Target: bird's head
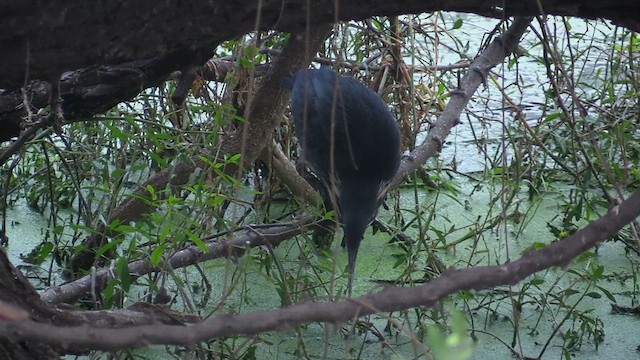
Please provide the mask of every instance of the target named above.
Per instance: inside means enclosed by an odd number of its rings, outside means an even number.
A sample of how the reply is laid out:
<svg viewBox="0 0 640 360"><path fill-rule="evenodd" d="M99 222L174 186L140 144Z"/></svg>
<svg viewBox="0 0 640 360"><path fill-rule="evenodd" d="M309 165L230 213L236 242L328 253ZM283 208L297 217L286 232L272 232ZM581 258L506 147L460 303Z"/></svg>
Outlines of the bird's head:
<svg viewBox="0 0 640 360"><path fill-rule="evenodd" d="M341 188L339 199L339 205L340 219L344 226L344 237L348 253L349 267L349 271L352 275L354 270L359 246L363 238L366 229L376 216L380 201L379 193L381 184L380 180L364 178L343 178L340 180Z"/></svg>

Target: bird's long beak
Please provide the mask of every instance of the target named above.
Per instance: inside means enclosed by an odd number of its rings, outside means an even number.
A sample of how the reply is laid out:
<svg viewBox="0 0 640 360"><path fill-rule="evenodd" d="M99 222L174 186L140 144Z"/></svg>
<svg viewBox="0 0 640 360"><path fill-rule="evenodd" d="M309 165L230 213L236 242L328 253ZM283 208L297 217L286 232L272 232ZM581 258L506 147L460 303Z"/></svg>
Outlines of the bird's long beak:
<svg viewBox="0 0 640 360"><path fill-rule="evenodd" d="M354 277L356 261L358 252L358 248L357 247L353 249L351 248L347 248L348 256L348 270L349 274L348 283L348 296L351 297L352 295L352 282Z"/></svg>

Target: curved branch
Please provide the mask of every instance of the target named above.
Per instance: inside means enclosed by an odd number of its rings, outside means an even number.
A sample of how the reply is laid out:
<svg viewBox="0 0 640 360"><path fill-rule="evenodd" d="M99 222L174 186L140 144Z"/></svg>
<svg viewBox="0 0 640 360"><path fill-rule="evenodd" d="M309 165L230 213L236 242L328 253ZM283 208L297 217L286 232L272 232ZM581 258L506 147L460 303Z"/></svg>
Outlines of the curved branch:
<svg viewBox="0 0 640 360"><path fill-rule="evenodd" d="M305 27L307 13L313 14L311 21L315 24L339 21L364 19L373 16L385 16L442 11L454 11L479 14L499 18L512 16L565 15L587 18L607 18L638 32L640 27L637 15L640 11L640 3L631 1L540 0L536 1L504 0L489 0L480 2L473 0L439 1L407 0L403 1L369 0L364 7L361 1L297 0L256 2L251 0L209 1L191 4L176 0L157 1L143 0L132 2L97 2L88 8L83 0L56 0L43 3L32 1L4 1L0 6L0 49L11 49L0 54L0 88L12 89L22 87L26 79L49 80L64 72L96 65L118 64L143 59L160 58L189 49L202 54L210 54L215 46L225 40L232 39L250 31L275 29L289 31ZM173 70L181 69L181 64L176 64ZM256 18L260 21L256 30Z"/></svg>
<svg viewBox="0 0 640 360"><path fill-rule="evenodd" d="M16 341L29 340L59 345L68 350L87 348L103 350L113 350L159 344L192 345L212 338L242 335L251 335L273 330L284 331L308 322L323 322L336 323L376 313L397 311L418 306L433 306L442 298L461 290L480 290L507 284L514 284L539 271L555 266L564 266L580 254L604 240L613 236L624 226L640 215L640 189L620 204L614 207L604 216L572 235L556 242L543 249L528 252L516 261L497 266L483 266L445 272L438 278L421 286L410 288L387 287L381 291L345 301L326 303L307 302L276 310L235 315L220 315L191 326L159 325L124 327L116 330L95 328L88 325L62 328L29 320L17 321L0 321L0 336Z"/></svg>

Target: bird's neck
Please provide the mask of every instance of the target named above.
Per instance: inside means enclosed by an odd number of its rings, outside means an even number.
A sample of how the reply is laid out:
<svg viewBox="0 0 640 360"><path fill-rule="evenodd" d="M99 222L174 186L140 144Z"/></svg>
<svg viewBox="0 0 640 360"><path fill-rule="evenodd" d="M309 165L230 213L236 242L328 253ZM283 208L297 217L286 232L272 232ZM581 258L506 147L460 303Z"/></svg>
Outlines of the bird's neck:
<svg viewBox="0 0 640 360"><path fill-rule="evenodd" d="M378 208L378 194L381 183L377 180L373 180L365 178L356 179L340 179L341 191L339 199L340 214L341 220L344 225L345 239L354 239L353 242L359 242L363 237L364 231L375 216Z"/></svg>

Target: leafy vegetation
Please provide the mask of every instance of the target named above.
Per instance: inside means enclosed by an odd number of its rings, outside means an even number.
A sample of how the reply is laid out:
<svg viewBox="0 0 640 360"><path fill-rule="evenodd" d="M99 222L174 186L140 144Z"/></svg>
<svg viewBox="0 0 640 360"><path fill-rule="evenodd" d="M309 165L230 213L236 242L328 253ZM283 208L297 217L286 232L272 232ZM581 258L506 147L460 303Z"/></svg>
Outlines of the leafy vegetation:
<svg viewBox="0 0 640 360"><path fill-rule="evenodd" d="M117 275L99 296L83 300L88 308L114 308L165 296L175 310L207 316L275 308L309 300L326 301L346 296L345 257L338 236L328 245L317 241L322 232L308 232L276 247L264 246L250 249L241 257L214 260L180 269L172 269L165 260L189 244L205 249L207 241L231 239L237 229L289 221L304 213L331 219L333 214L311 207L285 187L264 158L245 174L230 175L222 169L240 162L242 154L221 157L220 140L245 123L242 115L260 78L250 75L288 41L288 33L255 33L221 44L213 58L234 62L234 71L227 74L224 82L198 80L182 108L168 101L176 86L173 82L146 91L134 101L120 105L101 116L42 133L2 169L4 212L23 201L49 220L40 245L24 260L52 270L35 285L42 289L62 281L58 276L85 247L83 239L96 232L108 232L109 241L95 251L111 257L109 264ZM429 281L446 269L499 264L571 234L599 216L638 186L640 150L637 129L640 81L638 70L639 41L637 34L599 22L549 18L533 26L521 46L523 51L492 73L463 116L441 154L389 195L373 232L366 234L354 292L360 295L376 286L372 281L407 286ZM311 324L286 333L212 340L194 349L170 347L110 355L122 359L190 356L201 358L255 359L268 357L401 358L467 359L480 350L474 343L479 339L497 343L503 352L538 359L559 348L564 359L581 358L576 352L600 347L607 335L597 303L608 302L636 306L639 241L636 223L602 246L623 246L627 254L623 270L600 259L597 252L586 253L568 268L545 271L516 285L480 292L460 292L433 308L417 308L397 313L378 315L338 326ZM505 25L496 21L496 27L485 32L486 20L451 13L374 19L337 25L317 61L331 64L375 87L395 111L403 132L405 151L411 151L441 114L466 65ZM142 200L154 210L133 222L111 221L111 214L142 185L150 195ZM178 165L196 158L203 162L184 187L157 188L145 182L162 171L179 172ZM282 152L294 162L299 153L290 121L285 116L273 135ZM129 274L127 263L144 258L163 271L139 277ZM383 66L400 62L402 71Z"/></svg>

